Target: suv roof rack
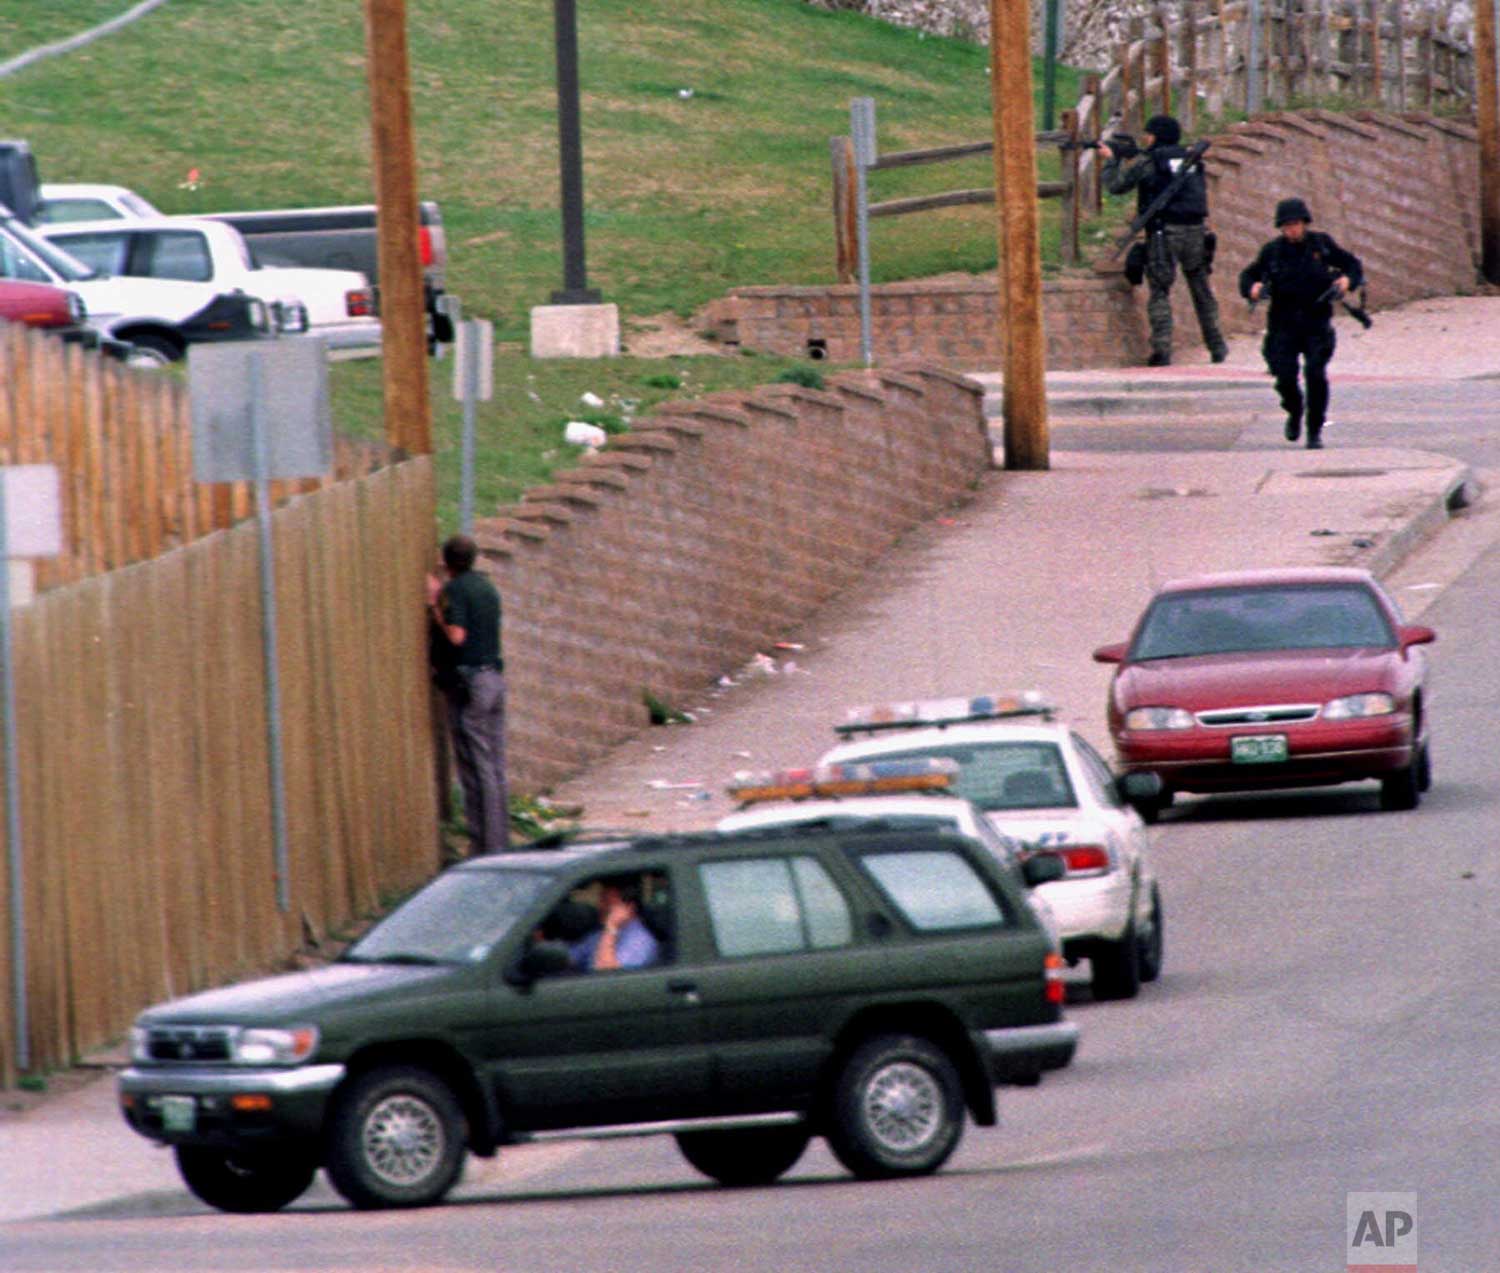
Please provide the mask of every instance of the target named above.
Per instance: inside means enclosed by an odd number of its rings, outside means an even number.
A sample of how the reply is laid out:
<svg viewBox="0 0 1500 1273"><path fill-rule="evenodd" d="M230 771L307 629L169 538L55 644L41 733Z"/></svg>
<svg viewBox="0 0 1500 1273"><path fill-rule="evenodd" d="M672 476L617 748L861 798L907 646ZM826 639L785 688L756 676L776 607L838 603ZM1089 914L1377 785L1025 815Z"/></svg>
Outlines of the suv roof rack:
<svg viewBox="0 0 1500 1273"><path fill-rule="evenodd" d="M1017 693L989 693L972 696L890 702L850 709L844 722L835 726L835 732L844 735L933 727L941 728L951 725L1023 717L1037 717L1049 721L1055 717L1056 705L1038 689Z"/></svg>

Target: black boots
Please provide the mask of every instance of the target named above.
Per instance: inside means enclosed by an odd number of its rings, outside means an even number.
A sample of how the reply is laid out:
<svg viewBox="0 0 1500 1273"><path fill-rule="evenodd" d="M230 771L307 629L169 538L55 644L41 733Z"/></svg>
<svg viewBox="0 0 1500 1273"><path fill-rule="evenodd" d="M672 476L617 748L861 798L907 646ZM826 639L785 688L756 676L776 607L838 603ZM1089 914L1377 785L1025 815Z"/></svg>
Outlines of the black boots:
<svg viewBox="0 0 1500 1273"><path fill-rule="evenodd" d="M1284 435L1287 441L1295 442L1301 437L1301 412L1288 412L1284 426ZM1310 433L1309 445L1312 446Z"/></svg>
<svg viewBox="0 0 1500 1273"><path fill-rule="evenodd" d="M1171 356L1169 352L1152 351L1149 356L1146 364L1151 367L1164 366L1170 365L1171 361Z"/></svg>

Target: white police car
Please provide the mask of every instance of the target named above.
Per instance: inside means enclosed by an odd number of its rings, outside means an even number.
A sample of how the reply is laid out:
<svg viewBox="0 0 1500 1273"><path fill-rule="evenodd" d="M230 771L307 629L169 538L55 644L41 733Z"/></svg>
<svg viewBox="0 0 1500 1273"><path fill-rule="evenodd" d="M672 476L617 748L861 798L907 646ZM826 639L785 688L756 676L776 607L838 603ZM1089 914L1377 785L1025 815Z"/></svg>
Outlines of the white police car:
<svg viewBox="0 0 1500 1273"><path fill-rule="evenodd" d="M1099 753L1073 730L1053 719L1053 706L1034 691L1019 695L993 695L893 703L853 710L837 730L846 740L820 758L823 765L935 757L951 759L959 766L952 791L981 809L992 827L1023 842L1031 854L1054 854L1065 864L1064 878L1038 886L1055 913L1068 963L1089 958L1095 999L1129 998L1160 974L1163 958L1163 915L1159 889L1149 854L1147 828L1132 804L1150 796L1151 775L1128 775L1117 779Z"/></svg>
<svg viewBox="0 0 1500 1273"><path fill-rule="evenodd" d="M832 828L871 823L884 827L953 831L980 842L1016 877L1041 924L1061 952L1061 934L1056 915L1046 896L1026 881L1026 848L1019 840L995 827L972 803L950 792L958 767L950 761L924 758L913 762L895 762L779 771L771 774L738 777L727 790L744 807L717 822L717 831L734 832L759 828L818 825Z"/></svg>

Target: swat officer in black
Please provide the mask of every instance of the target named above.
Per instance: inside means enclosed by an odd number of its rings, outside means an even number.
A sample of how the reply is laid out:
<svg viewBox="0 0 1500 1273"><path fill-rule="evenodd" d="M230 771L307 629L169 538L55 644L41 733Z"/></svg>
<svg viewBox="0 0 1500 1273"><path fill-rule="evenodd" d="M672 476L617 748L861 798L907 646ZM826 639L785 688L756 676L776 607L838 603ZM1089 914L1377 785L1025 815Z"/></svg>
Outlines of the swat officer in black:
<svg viewBox="0 0 1500 1273"><path fill-rule="evenodd" d="M1204 342L1214 363L1223 362L1228 352L1219 324L1218 308L1209 281L1212 262L1211 239L1204 225L1208 213L1206 183L1200 164L1196 165L1145 229L1147 237L1146 279L1149 285L1148 314L1151 348L1148 365L1161 366L1171 364L1173 320L1169 294L1179 265L1186 280ZM1146 148L1130 159L1103 141L1099 147L1106 159L1101 174L1110 193L1121 194L1133 188L1138 191L1138 209L1141 213L1173 182L1188 151L1180 145L1181 131L1178 121L1170 115L1155 115L1146 122L1143 134Z"/></svg>
<svg viewBox="0 0 1500 1273"><path fill-rule="evenodd" d="M1267 243L1239 276L1239 292L1253 303L1270 294L1270 312L1262 351L1286 414L1284 437L1294 443L1300 436L1306 411L1306 447L1320 449L1330 393L1325 369L1334 352L1336 339L1331 319L1334 300L1363 284L1362 263L1326 234L1309 230L1312 214L1302 198L1282 199L1276 206L1274 221L1280 235ZM1305 402L1299 382L1299 356L1306 388Z"/></svg>

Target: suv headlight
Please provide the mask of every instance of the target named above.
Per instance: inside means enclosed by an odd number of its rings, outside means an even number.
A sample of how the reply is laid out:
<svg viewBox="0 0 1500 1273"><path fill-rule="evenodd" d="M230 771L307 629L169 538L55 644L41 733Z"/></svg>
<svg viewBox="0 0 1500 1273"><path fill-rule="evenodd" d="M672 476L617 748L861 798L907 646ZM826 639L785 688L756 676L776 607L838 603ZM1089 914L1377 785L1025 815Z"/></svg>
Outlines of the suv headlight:
<svg viewBox="0 0 1500 1273"><path fill-rule="evenodd" d="M246 1028L237 1032L231 1044L230 1059L234 1064L252 1066L300 1064L310 1058L316 1049L319 1038L318 1028L309 1025L283 1028Z"/></svg>
<svg viewBox="0 0 1500 1273"><path fill-rule="evenodd" d="M1195 724L1194 716L1185 709L1174 707L1141 707L1130 710L1124 717L1124 727L1133 730L1176 730L1192 728Z"/></svg>
<svg viewBox="0 0 1500 1273"><path fill-rule="evenodd" d="M1325 704L1322 713L1325 720L1344 720L1392 714L1397 710L1393 695L1381 691L1353 695L1333 700Z"/></svg>

